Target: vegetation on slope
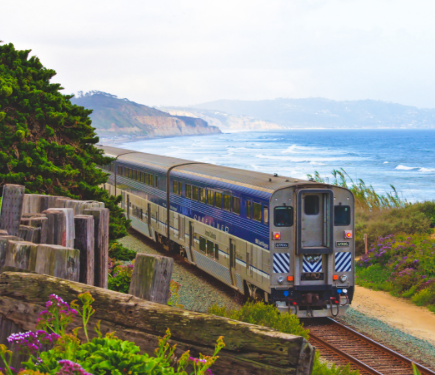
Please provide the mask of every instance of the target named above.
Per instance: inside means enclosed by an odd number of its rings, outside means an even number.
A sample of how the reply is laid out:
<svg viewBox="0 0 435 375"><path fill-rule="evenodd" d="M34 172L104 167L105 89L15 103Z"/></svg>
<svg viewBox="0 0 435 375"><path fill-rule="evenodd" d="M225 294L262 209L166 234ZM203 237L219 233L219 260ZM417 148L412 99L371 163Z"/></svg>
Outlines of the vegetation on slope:
<svg viewBox="0 0 435 375"><path fill-rule="evenodd" d="M427 235L433 232L433 228L435 225L435 201L420 202L412 204L400 199L394 186L390 185L394 193L379 194L375 191L372 185L368 185L361 179L355 181L348 175L344 169L331 171L334 178L331 184L350 189L355 198L355 242L357 253L362 254L364 251L364 234L368 235L368 243L374 243L378 237L384 237L391 234L397 234L402 233L408 235L418 234ZM326 182L317 171L312 175L308 173L307 178L323 183Z"/></svg>
<svg viewBox="0 0 435 375"><path fill-rule="evenodd" d="M0 196L3 185L8 183L25 185L26 193L34 193L67 196L76 199L102 201L111 212L110 219L110 240L125 236L128 223L117 204L121 198L112 197L98 186L107 181L107 174L96 167L96 165L108 165L112 159L103 156L103 152L94 146L99 140L92 126L89 116L92 111L71 103L71 96L61 94L62 86L49 82L57 73L51 69L45 68L36 56L29 57L30 50L21 51L14 48L13 44L0 45Z"/></svg>

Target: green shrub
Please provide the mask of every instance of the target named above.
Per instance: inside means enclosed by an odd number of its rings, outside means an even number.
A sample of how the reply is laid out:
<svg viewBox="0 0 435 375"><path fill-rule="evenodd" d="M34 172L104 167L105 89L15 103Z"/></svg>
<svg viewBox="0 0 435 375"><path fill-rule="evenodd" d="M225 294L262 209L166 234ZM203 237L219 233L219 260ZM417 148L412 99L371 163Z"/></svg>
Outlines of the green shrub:
<svg viewBox="0 0 435 375"><path fill-rule="evenodd" d="M336 367L334 363L330 368L327 363L320 361L320 354L316 351L315 358L313 368L312 375L358 375L360 371L354 371L350 369L350 364L343 366Z"/></svg>
<svg viewBox="0 0 435 375"><path fill-rule="evenodd" d="M110 211L110 240L126 236L129 223L118 205L122 197L112 197L99 186L107 182L108 174L97 168L97 165L107 165L114 159L103 156L103 151L93 146L100 141L91 125L90 115L92 111L70 103L72 96L61 94L61 84L49 83L56 71L45 68L37 57L29 57L30 50L16 50L12 44L0 45L0 196L3 184L20 184L25 186L27 193L33 193L64 196L82 200L95 200L103 202Z"/></svg>
<svg viewBox="0 0 435 375"><path fill-rule="evenodd" d="M213 305L208 312L212 314L248 323L260 325L272 328L278 331L295 335L302 336L308 339L308 331L304 329L296 315L290 314L281 314L275 306L266 304L262 302L247 302L240 308L230 308Z"/></svg>
<svg viewBox="0 0 435 375"><path fill-rule="evenodd" d="M134 264L123 264L119 262L114 261L116 262L110 261L109 266L108 285L109 289L123 293L129 293L129 291L133 270Z"/></svg>
<svg viewBox="0 0 435 375"><path fill-rule="evenodd" d="M373 265L366 267L368 268L358 267L356 269L356 282L357 284L374 290L391 291L393 286L388 281L391 274L389 270L382 266L378 264Z"/></svg>
<svg viewBox="0 0 435 375"><path fill-rule="evenodd" d="M429 305L435 302L435 294L433 289L429 287L430 288L425 288L416 293L412 298L412 302L419 306L424 306Z"/></svg>
<svg viewBox="0 0 435 375"><path fill-rule="evenodd" d="M109 246L109 257L120 261L131 261L135 259L137 252L134 251L129 249L115 241L112 241Z"/></svg>

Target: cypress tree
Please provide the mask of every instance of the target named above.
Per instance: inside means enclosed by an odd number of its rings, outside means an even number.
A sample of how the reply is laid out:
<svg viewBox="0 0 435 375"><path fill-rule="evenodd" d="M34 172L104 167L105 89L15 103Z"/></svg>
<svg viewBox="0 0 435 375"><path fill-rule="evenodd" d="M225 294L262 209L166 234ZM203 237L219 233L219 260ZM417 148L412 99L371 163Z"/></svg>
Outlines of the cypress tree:
<svg viewBox="0 0 435 375"><path fill-rule="evenodd" d="M70 197L74 199L103 201L110 210L110 240L124 237L129 224L118 205L122 197L112 197L99 186L108 181L108 174L97 168L97 165L108 165L113 159L104 156L102 151L94 145L99 142L89 116L93 111L73 104L69 100L74 96L61 94L61 84L50 83L51 78L57 73L53 70L45 68L36 56L29 57L30 50L16 50L13 44L0 45L0 195L4 184L8 183L25 185L26 193L35 193Z"/></svg>

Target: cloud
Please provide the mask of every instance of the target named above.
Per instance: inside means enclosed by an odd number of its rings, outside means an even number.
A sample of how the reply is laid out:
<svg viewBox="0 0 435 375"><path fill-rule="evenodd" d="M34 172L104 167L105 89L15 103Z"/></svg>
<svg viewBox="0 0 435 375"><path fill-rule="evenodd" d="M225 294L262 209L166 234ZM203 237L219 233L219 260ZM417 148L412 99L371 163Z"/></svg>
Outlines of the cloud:
<svg viewBox="0 0 435 375"><path fill-rule="evenodd" d="M434 26L431 15L435 12L435 2L427 0L349 0L231 0L209 1L196 0L124 1L102 0L63 2L48 0L33 2L22 0L3 0L0 18L0 40L14 43L17 48L32 49L45 65L56 70L59 75L53 80L61 82L67 93L97 89L149 105L184 105L219 99L272 99L278 97L325 97L333 99L376 99L434 108L432 62L434 58Z"/></svg>

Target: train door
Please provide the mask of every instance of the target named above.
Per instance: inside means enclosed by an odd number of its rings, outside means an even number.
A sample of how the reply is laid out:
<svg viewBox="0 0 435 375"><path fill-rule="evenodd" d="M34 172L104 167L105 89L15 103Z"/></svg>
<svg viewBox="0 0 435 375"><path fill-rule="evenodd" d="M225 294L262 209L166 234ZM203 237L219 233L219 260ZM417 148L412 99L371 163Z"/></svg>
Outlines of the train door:
<svg viewBox="0 0 435 375"><path fill-rule="evenodd" d="M193 251L194 243L194 226L192 221L189 221L189 226L188 253L187 255L190 262L195 264L196 262L194 256L194 249Z"/></svg>
<svg viewBox="0 0 435 375"><path fill-rule="evenodd" d="M181 217L180 215L179 220L179 239L184 242L185 240L185 217Z"/></svg>
<svg viewBox="0 0 435 375"><path fill-rule="evenodd" d="M232 239L230 239L230 262L229 266L232 283L233 286L237 286L236 267L236 245L234 240Z"/></svg>
<svg viewBox="0 0 435 375"><path fill-rule="evenodd" d="M298 202L298 253L305 254L327 254L332 253L333 216L333 195L331 190L311 190L307 189L299 191Z"/></svg>

